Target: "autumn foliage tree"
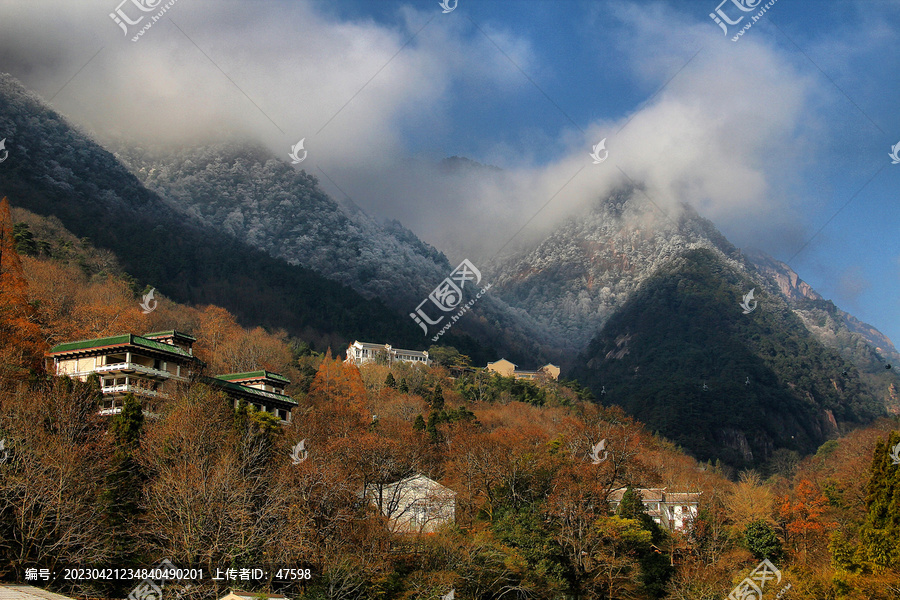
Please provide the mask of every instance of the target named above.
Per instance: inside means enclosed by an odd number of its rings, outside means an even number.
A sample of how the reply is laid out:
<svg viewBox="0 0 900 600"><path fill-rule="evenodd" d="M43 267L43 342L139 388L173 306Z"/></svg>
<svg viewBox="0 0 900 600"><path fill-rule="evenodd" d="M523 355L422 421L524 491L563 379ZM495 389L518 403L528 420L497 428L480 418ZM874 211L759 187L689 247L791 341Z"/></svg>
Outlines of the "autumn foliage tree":
<svg viewBox="0 0 900 600"><path fill-rule="evenodd" d="M800 552L801 560L805 559L810 548L821 547L825 541L827 528L832 525L825 517L827 499L809 480L801 479L791 494L780 497L777 503L777 511L780 519L783 523L788 539Z"/></svg>
<svg viewBox="0 0 900 600"><path fill-rule="evenodd" d="M40 330L34 319L35 311L28 302L27 283L20 258L17 252L9 201L4 197L0 204L0 380L9 381L13 378L21 378L24 370L39 367L44 346L41 340Z"/></svg>

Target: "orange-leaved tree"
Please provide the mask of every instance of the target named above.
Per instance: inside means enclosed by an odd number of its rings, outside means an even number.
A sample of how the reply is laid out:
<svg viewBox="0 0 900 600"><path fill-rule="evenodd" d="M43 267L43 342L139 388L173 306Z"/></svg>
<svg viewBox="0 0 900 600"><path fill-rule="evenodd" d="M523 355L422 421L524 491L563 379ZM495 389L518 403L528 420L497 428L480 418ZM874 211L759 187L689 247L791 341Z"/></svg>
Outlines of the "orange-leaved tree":
<svg viewBox="0 0 900 600"><path fill-rule="evenodd" d="M34 311L27 299L27 282L25 278L20 257L16 251L12 219L8 200L4 198L0 203L0 379L9 380L10 377L21 377L26 369L39 367L44 346L41 339L41 332L34 320Z"/></svg>
<svg viewBox="0 0 900 600"><path fill-rule="evenodd" d="M827 498L807 479L801 479L793 490L793 494L780 497L777 503L779 516L783 523L788 537L801 552L801 558L805 561L809 548L818 544L823 546L826 531L835 524L828 521L825 516L827 505Z"/></svg>

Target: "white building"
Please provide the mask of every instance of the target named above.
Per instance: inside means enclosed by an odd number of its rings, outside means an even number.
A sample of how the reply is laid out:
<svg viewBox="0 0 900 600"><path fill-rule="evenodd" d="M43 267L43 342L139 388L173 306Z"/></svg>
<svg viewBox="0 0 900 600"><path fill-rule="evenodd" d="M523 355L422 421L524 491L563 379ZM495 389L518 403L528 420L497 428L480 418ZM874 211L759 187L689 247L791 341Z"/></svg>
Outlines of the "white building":
<svg viewBox="0 0 900 600"><path fill-rule="evenodd" d="M672 531L684 531L698 515L700 492L689 492L679 493L667 492L665 488L633 488L635 492L639 493L649 516L658 524ZM609 501L612 508L616 512L627 488L623 488L611 491Z"/></svg>
<svg viewBox="0 0 900 600"><path fill-rule="evenodd" d="M452 524L455 519L455 510L456 492L421 474L416 474L393 483L383 485L371 484L367 487L365 495L374 506L389 520L391 531L399 533L431 533L448 524Z"/></svg>
<svg viewBox="0 0 900 600"><path fill-rule="evenodd" d="M355 341L348 347L345 362L354 364L358 366L368 362L383 360L387 365L397 362L406 362L430 365L430 360L427 351L419 351L394 348L388 344L381 344Z"/></svg>

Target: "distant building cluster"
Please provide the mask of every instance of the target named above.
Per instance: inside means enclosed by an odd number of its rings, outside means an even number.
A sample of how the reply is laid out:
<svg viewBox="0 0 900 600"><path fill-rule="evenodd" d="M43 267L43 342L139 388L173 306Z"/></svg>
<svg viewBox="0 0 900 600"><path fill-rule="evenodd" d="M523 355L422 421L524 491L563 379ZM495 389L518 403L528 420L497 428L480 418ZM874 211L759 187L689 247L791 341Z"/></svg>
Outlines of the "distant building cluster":
<svg viewBox="0 0 900 600"><path fill-rule="evenodd" d="M513 377L517 379L533 380L542 377L546 377L557 381L560 373L560 367L549 363L534 371L522 370L517 369L517 365L503 358L495 362L487 363L486 368L488 371L493 372L505 377Z"/></svg>
<svg viewBox="0 0 900 600"><path fill-rule="evenodd" d="M204 364L193 355L192 347L197 338L174 330L140 335L130 334L64 343L53 347L46 355L48 371L60 376L64 375L84 381L92 374L99 375L103 399L100 414L113 415L121 412L125 395L130 393L140 400L145 411L151 414L157 413L158 400L170 397L175 386L195 379L224 392L237 403L242 401L262 411L271 413L283 422L290 422L291 410L297 403L283 392L290 381L281 375L264 370L207 377L198 376Z"/></svg>

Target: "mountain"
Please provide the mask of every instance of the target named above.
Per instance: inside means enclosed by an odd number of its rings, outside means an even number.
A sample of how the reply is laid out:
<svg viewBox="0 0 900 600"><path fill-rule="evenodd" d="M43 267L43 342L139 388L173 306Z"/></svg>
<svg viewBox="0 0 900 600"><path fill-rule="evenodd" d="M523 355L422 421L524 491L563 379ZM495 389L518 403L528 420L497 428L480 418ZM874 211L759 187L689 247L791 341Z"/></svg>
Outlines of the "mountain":
<svg viewBox="0 0 900 600"><path fill-rule="evenodd" d="M98 248L113 251L126 271L139 281L154 286L173 300L199 305L216 304L227 308L245 323L285 329L321 346L339 347L355 337L389 340L396 345L411 345L420 341L420 333L410 319L387 307L381 300L364 297L348 287L327 279L309 269L293 265L222 233L176 210L141 184L113 155L71 125L8 75L0 75L0 136L5 137L9 157L0 167L0 197L8 196L12 204L44 216L53 215L74 235L88 238Z"/></svg>
<svg viewBox="0 0 900 600"><path fill-rule="evenodd" d="M840 353L851 360L862 369L879 371L889 364L900 365L900 354L889 339L873 326L859 320L822 297L805 282L787 265L755 249L745 253L759 271L776 282L782 295L811 332L826 346L838 349Z"/></svg>
<svg viewBox="0 0 900 600"><path fill-rule="evenodd" d="M780 295L756 288L754 309L747 314L739 306L745 294L757 284L742 271L707 248L687 251L651 275L607 322L582 355L575 371L580 380L599 392L603 402L618 404L652 428L676 442L701 459L720 459L733 466L758 466L780 448L806 454L848 427L870 421L885 413L884 405L862 377L858 369L837 352L819 343Z"/></svg>
<svg viewBox="0 0 900 600"><path fill-rule="evenodd" d="M900 413L895 371L886 368L898 355L888 339L819 296L788 267L760 254L742 254L709 222L685 205L663 212L636 187L617 190L531 248L483 267L483 282L493 286L464 317L442 338L422 331L408 315L454 268L445 256L396 222L380 223L352 205L340 205L321 191L315 178L253 144L213 145L167 152L121 147L118 159L67 122L7 76L0 77L0 132L11 155L0 167L0 195L39 215L53 215L75 236L89 238L94 247L114 253L128 274L179 302L223 305L245 323L284 329L315 344L337 348L356 337L416 348L452 344L480 365L503 356L530 368L552 360L589 385L602 402L619 404L699 457L720 457L734 465L758 465L780 450L806 452L836 433L889 411ZM753 288L760 308L743 316L738 303ZM441 166L446 169L493 169L456 157Z"/></svg>
<svg viewBox="0 0 900 600"><path fill-rule="evenodd" d="M441 252L423 242L398 221L378 222L350 202L339 204L320 189L317 178L292 166L255 144L211 144L172 151L120 145L115 153L146 186L158 194L173 211L182 212L209 227L295 265L303 266L351 287L368 298L377 298L406 317L456 268ZM545 356L537 342L536 325L526 312L511 307L491 293L479 299L469 315L454 323L452 331L435 341L436 328L430 328L426 336L421 332L409 342L414 348L429 347L434 343L453 345L480 365L504 355L514 360L532 362ZM444 164L445 169L480 168L497 171L457 157ZM418 327L409 317L407 326ZM488 278L480 286L494 282Z"/></svg>
<svg viewBox="0 0 900 600"><path fill-rule="evenodd" d="M636 189L626 187L595 203L588 213L568 220L533 248L492 266L491 272L496 281L496 292L507 304L525 310L538 323L540 342L565 366L571 365L575 355L583 349L608 318L626 302L642 282L670 261L689 249L711 248L724 259L736 263L743 261L739 251L718 232L712 223L700 217L687 206L671 217L663 213Z"/></svg>
<svg viewBox="0 0 900 600"><path fill-rule="evenodd" d="M256 145L225 143L175 150L120 146L115 153L147 187L155 192L175 209L189 213L201 222L290 263L307 267L355 289L366 297L378 297L399 307L414 306L454 268L442 253L421 241L397 221L380 224L361 210L347 210L320 189L317 178L275 157L268 151Z"/></svg>
<svg viewBox="0 0 900 600"><path fill-rule="evenodd" d="M810 452L838 432L898 409L896 374L886 368L897 352L886 337L826 301L785 265L758 252L746 256L688 205L664 212L637 188L624 188L597 202L587 213L564 223L533 248L492 266L496 292L508 305L525 310L537 323L540 345L563 365L564 371L589 387L601 402L621 405L638 419L667 436L701 459L718 458L735 466L760 466L778 451ZM760 309L744 316L739 304L752 289Z"/></svg>

